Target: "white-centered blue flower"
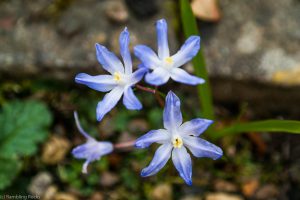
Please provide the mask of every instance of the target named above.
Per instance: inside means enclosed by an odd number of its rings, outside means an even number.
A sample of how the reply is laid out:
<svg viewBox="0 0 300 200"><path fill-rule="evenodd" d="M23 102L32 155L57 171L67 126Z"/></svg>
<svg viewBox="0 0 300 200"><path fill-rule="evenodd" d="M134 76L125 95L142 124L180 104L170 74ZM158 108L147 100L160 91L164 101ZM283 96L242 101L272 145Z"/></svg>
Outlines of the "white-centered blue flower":
<svg viewBox="0 0 300 200"><path fill-rule="evenodd" d="M140 66L150 69L152 72L146 74L145 79L148 83L156 86L164 84L171 78L175 81L187 84L194 85L205 83L203 79L189 74L184 70L180 68L178 68L190 61L198 52L200 48L200 36L190 36L185 42L177 53L172 56L170 56L168 41L167 22L163 19L156 21L157 36L158 56L150 47L143 45L138 45L134 47L134 53L142 62Z"/></svg>
<svg viewBox="0 0 300 200"><path fill-rule="evenodd" d="M72 151L73 156L78 159L86 159L85 163L83 165L82 169L82 173L87 173L87 167L89 163L99 159L103 156L112 152L113 151L113 147L112 143L108 142L99 142L97 141L85 132L82 128L79 122L78 117L76 112L74 112L74 116L77 127L80 133L87 139L86 143L74 148Z"/></svg>
<svg viewBox="0 0 300 200"><path fill-rule="evenodd" d="M78 74L75 78L75 82L86 85L91 88L102 92L106 92L111 91L104 96L103 100L98 103L96 113L97 111L97 120L101 121L105 114L109 112L117 103L123 95L123 103L127 109L134 110L140 110L142 107L142 105L133 92L132 87L133 86L142 79L147 70L147 69L140 68L134 72L132 70L132 62L129 47L130 37L126 27L122 33L121 33L119 38L120 48L120 52L123 59L123 63L118 59L116 55L111 52L105 47L99 44L96 44L96 52L97 60L110 75L101 75L93 76L83 73Z"/></svg>
<svg viewBox="0 0 300 200"><path fill-rule="evenodd" d="M211 143L198 137L202 133L214 122L210 120L197 118L182 124L182 116L180 108L180 100L171 90L166 97L166 103L163 114L164 125L164 129L152 130L136 140L135 146L138 148L146 148L155 142L162 145L157 149L153 158L148 167L144 168L141 173L141 176L145 177L153 175L163 168L171 156L172 154L172 160L176 168L180 175L188 185L192 185L192 163L190 155L186 148L196 157L208 157L214 159L214 160L220 158L223 154L222 149Z"/></svg>

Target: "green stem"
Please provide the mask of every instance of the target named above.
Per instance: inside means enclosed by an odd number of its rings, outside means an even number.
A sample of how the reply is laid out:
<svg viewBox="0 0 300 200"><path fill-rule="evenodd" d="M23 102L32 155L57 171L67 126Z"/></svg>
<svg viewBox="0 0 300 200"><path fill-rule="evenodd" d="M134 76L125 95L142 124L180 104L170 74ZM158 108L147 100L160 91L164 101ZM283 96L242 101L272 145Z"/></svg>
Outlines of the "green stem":
<svg viewBox="0 0 300 200"><path fill-rule="evenodd" d="M199 97L203 115L203 117L211 119L214 119L213 104L212 97L209 80L208 75L206 68L205 58L203 54L203 44L199 52L192 61L195 72L196 75L204 79L205 83L197 86L198 92ZM184 33L186 38L192 35L199 35L199 32L197 28L196 20L192 12L189 1L187 0L180 0L181 18Z"/></svg>
<svg viewBox="0 0 300 200"><path fill-rule="evenodd" d="M224 136L234 135L247 132L284 132L296 134L300 134L300 121L290 120L264 120L262 121L258 121L241 123L237 123L230 126L222 129L223 130L217 130L213 135L214 138L220 138Z"/></svg>

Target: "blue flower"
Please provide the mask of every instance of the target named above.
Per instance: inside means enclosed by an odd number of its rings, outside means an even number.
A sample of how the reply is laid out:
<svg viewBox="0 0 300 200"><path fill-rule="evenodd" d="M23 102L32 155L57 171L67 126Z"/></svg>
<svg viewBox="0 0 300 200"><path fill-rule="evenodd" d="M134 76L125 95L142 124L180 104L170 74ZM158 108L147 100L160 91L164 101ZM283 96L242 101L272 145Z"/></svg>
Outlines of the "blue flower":
<svg viewBox="0 0 300 200"><path fill-rule="evenodd" d="M81 134L87 139L86 143L74 148L72 151L73 156L78 159L86 159L85 163L83 165L82 169L82 173L87 173L87 167L89 163L99 159L104 155L111 153L113 151L113 147L112 143L108 142L99 142L97 141L85 132L80 125L77 114L78 113L74 112L75 121L78 129Z"/></svg>
<svg viewBox="0 0 300 200"><path fill-rule="evenodd" d="M153 160L150 163L148 167L144 168L141 173L141 176L146 177L156 174L161 169L162 169L172 155L172 160L176 168L180 175L188 185L192 185L192 163L190 155L186 148L196 157L208 157L215 160L221 157L223 153L220 148L209 142L198 137L202 133L214 122L210 120L197 118L182 124L182 116L180 108L180 100L171 90L166 97L166 105L163 113L164 129L153 130L144 135L136 140L135 146L138 148L146 148L155 142L162 145L156 150Z"/></svg>
<svg viewBox="0 0 300 200"><path fill-rule="evenodd" d="M101 75L93 76L83 73L78 74L75 78L75 82L86 85L91 88L98 91L105 92L111 91L105 95L102 101L99 102L97 106L97 120L101 121L105 114L109 112L117 103L123 95L123 103L127 109L134 110L140 110L142 107L142 105L133 92L132 87L134 85L142 79L147 70L148 69L141 68L134 72L132 70L132 62L130 53L129 48L129 41L130 43L129 33L126 27L120 35L119 41L120 45L120 52L124 62L123 63L111 52L105 47L99 44L96 44L96 55L99 62L103 67L111 75Z"/></svg>
<svg viewBox="0 0 300 200"><path fill-rule="evenodd" d="M185 71L179 67L185 64L193 58L198 52L200 48L200 36L190 36L185 42L178 52L172 56L170 56L168 41L167 25L166 20L162 19L157 21L156 25L157 33L158 57L153 50L148 47L144 45L139 45L135 46L134 51L135 55L140 59L142 63L140 66L153 70L144 77L147 83L158 86L164 84L171 78L175 81L187 84L194 85L200 84L204 83L204 80L198 77L189 74Z"/></svg>

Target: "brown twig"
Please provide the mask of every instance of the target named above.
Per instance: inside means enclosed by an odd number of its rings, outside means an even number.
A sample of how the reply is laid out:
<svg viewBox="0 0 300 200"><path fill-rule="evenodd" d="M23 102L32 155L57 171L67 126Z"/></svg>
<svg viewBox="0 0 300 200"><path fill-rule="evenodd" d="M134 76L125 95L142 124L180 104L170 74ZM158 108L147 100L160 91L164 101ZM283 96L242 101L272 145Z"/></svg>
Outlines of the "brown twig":
<svg viewBox="0 0 300 200"><path fill-rule="evenodd" d="M136 88L146 92L152 93L158 102L159 105L163 108L164 108L164 102L160 95L158 91L158 87L156 85L155 89L150 88L146 87L136 84L135 86Z"/></svg>
<svg viewBox="0 0 300 200"><path fill-rule="evenodd" d="M146 92L149 92L153 94L156 94L156 90L154 89L153 89L146 87L136 84L135 86L136 88Z"/></svg>
<svg viewBox="0 0 300 200"><path fill-rule="evenodd" d="M130 140L132 141L123 142L115 144L114 145L114 149L126 149L127 148L134 147L135 143L135 140Z"/></svg>
<svg viewBox="0 0 300 200"><path fill-rule="evenodd" d="M163 100L158 92L156 92L154 95L159 104L163 109L164 107L164 100ZM155 89L155 91L159 91L158 90L158 86L156 86Z"/></svg>

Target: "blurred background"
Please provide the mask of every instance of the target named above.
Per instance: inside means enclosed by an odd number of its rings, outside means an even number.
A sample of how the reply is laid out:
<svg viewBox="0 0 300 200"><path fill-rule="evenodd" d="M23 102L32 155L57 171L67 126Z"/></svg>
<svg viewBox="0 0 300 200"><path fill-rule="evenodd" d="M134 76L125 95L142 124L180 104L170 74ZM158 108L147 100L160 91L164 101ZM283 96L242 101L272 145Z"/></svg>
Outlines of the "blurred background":
<svg viewBox="0 0 300 200"><path fill-rule="evenodd" d="M69 200L89 199L93 200L114 199L195 200L300 199L300 153L299 136L286 134L248 133L215 141L224 151L224 157L217 161L193 158L193 187L186 186L177 173L171 162L155 176L148 178L141 178L138 173L150 162L157 146L144 150L125 149L104 157L90 165L88 175L81 174L82 160L75 160L70 153L72 148L86 141L76 129L72 112L77 109L83 128L97 139L118 142L132 140L150 130L162 127L162 111L152 95L141 91L135 92L145 107L141 112L127 111L121 103L100 122L96 122L95 109L98 101L102 100L103 94L74 83L74 76L82 71L94 75L105 73L96 59L94 44L101 43L117 54L119 50L118 37L123 28L128 26L131 36L131 48L138 44L146 44L156 50L156 40L155 21L162 18L167 20L169 27L169 44L172 53L176 52L184 40L180 18L179 2L175 0L85 0L0 0L0 199L12 199L8 195L18 195L22 199ZM242 121L265 119L300 119L300 0L283 0L279 1L267 0L192 0L191 5L199 27L208 70L210 75L217 119L215 123L219 128L225 126L238 118ZM182 109L187 120L198 117L201 113L195 87L170 82L159 89L165 93L172 88L182 101ZM184 68L193 74L193 67L188 63ZM210 139L210 135L203 133L204 138ZM135 67L140 62L134 57Z"/></svg>

